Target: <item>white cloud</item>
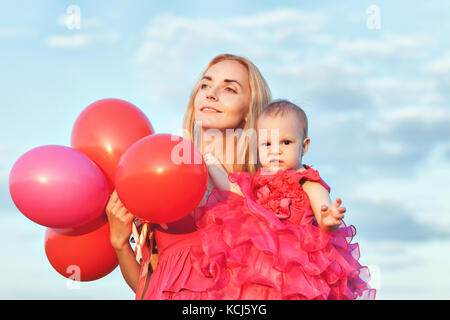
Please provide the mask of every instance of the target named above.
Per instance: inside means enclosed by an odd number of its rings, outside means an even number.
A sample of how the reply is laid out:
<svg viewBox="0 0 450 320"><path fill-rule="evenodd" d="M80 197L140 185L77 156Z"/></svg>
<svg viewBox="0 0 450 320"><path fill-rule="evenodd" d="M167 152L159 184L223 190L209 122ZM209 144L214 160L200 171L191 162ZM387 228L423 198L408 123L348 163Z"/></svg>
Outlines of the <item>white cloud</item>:
<svg viewBox="0 0 450 320"><path fill-rule="evenodd" d="M209 60L218 54L225 53L231 53L246 57L258 65L263 73L269 72L272 65L288 65L287 61L298 60L299 52L294 48L285 51L285 46L291 46L293 42L303 41L308 43L327 42L327 37L314 37L327 19L323 14L292 9L279 9L268 12L262 12L241 16L218 19L206 18L193 18L167 13L157 15L151 19L145 31L144 38L130 61L133 66L133 73L141 85L138 89L140 93L148 99L150 104L157 106L163 104L169 106L170 110L177 110L182 115L188 99L190 91L194 83Z"/></svg>
<svg viewBox="0 0 450 320"><path fill-rule="evenodd" d="M329 54L323 57L308 57L304 59L296 59L295 63L287 65L281 64L275 71L280 77L288 77L292 80L304 82L305 85L312 84L323 83L324 80L331 79L334 81L339 78L343 81L348 81L348 80L367 75L369 71L364 67L360 67L354 64L345 61L337 55Z"/></svg>
<svg viewBox="0 0 450 320"><path fill-rule="evenodd" d="M423 134L424 139L433 139L434 135L442 139L446 136L444 126L449 123L444 106L445 101L434 78L416 75L410 65L423 61L423 55L434 42L434 38L422 33L412 34L402 34L382 33L378 39L349 39L340 41L323 30L328 20L327 15L297 10L279 9L271 12L261 12L229 19L190 18L167 13L156 17L150 21L143 41L133 58L136 73L143 84L143 92L156 105L162 103L180 106L180 114L185 107L189 92L195 80L209 59L218 53L227 52L245 56L256 63L268 81L275 98L287 98L306 105L305 109L312 119L313 138L324 146L317 154L339 164L351 163L355 169L374 173L378 166L383 166L392 173L404 174L415 167L419 160L425 159L437 145L433 140L422 148L408 137ZM402 59L405 69L398 70L398 76L389 71L398 57L413 59ZM320 43L311 40L315 38L325 39ZM312 31L308 34L302 32L302 28ZM173 79L189 79L180 82ZM342 143L347 145L342 151Z"/></svg>
<svg viewBox="0 0 450 320"><path fill-rule="evenodd" d="M422 70L427 73L434 75L448 75L450 72L450 52L448 52L441 57L428 62L423 66Z"/></svg>
<svg viewBox="0 0 450 320"><path fill-rule="evenodd" d="M311 33L318 31L326 20L324 15L320 13L306 12L294 9L279 9L269 12L263 12L232 18L217 19L205 18L188 18L168 13L160 15L152 19L146 31L146 38L140 47L134 59L135 63L139 65L151 63L157 59L177 58L189 56L193 56L214 50L220 50L225 47L229 51L238 50L245 53L249 52L255 56L264 55L269 49L273 49L272 45L286 40L293 41L298 40L311 41L315 38ZM323 36L320 41L328 41Z"/></svg>
<svg viewBox="0 0 450 320"><path fill-rule="evenodd" d="M369 89L374 91L379 90L403 91L412 92L420 90L421 91L428 91L436 89L436 85L434 80L429 78L416 79L412 79L408 77L392 76L369 76L365 81L365 86Z"/></svg>
<svg viewBox="0 0 450 320"><path fill-rule="evenodd" d="M446 134L442 135L442 128L450 125L450 110L446 108L440 107L416 106L418 107L408 107L392 108L384 110L375 117L373 117L367 121L367 131L380 136L391 137L403 140L408 140L421 134L425 138L433 137L437 140L444 140L448 138ZM404 136L399 135L399 133L404 133ZM413 143L414 141L409 141Z"/></svg>
<svg viewBox="0 0 450 320"><path fill-rule="evenodd" d="M89 17L87 18L83 16L80 16L80 29L94 29L98 28L105 27L105 25L104 21L97 17ZM73 21L71 16L66 14L63 14L57 17L57 23L61 26L65 27L70 26Z"/></svg>
<svg viewBox="0 0 450 320"><path fill-rule="evenodd" d="M415 121L419 121L425 124L432 125L437 125L441 123L446 123L450 121L450 109L444 108L433 108L432 110L428 107L408 107L406 108L402 108L394 109L385 113L385 117L388 122L395 123L401 123Z"/></svg>
<svg viewBox="0 0 450 320"><path fill-rule="evenodd" d="M423 76L418 78L402 76L384 76L386 75L379 76L373 75L362 80L362 85L372 96L374 104L381 109L404 108L411 104L425 107L435 106L439 106L445 103L445 99L438 91L438 86L435 79Z"/></svg>
<svg viewBox="0 0 450 320"><path fill-rule="evenodd" d="M360 56L362 55L386 57L394 57L415 58L423 56L429 46L433 43L433 39L429 35L419 34L408 35L402 34L384 34L378 39L355 39L339 41L336 45L336 50L341 53Z"/></svg>
<svg viewBox="0 0 450 320"><path fill-rule="evenodd" d="M33 34L33 33L35 33L30 30L22 27L0 27L0 38L13 38L20 37Z"/></svg>
<svg viewBox="0 0 450 320"><path fill-rule="evenodd" d="M67 47L65 48L71 47L69 48L83 47L89 44L92 40L90 36L85 34L78 34L74 35L56 36L51 36L47 38L47 43L49 46L56 47Z"/></svg>
<svg viewBox="0 0 450 320"><path fill-rule="evenodd" d="M446 277L444 270L450 269L450 260L445 258L450 248L450 240L437 240L414 242L404 241L372 241L361 239L359 241L361 252L361 261L364 265L368 265L373 267L371 271L377 271L378 284L377 299L382 300L423 299L449 299L448 287L450 286L450 279Z"/></svg>
<svg viewBox="0 0 450 320"><path fill-rule="evenodd" d="M121 38L118 32L108 29L107 26L103 20L97 17L86 17L80 13L79 26L74 29L74 18L68 14L63 14L57 17L57 23L67 31L64 35L51 35L46 38L46 42L50 47L67 48L80 48L98 44L114 44Z"/></svg>
<svg viewBox="0 0 450 320"><path fill-rule="evenodd" d="M259 27L278 27L281 25L286 25L295 24L303 26L308 31L315 31L324 24L325 18L322 13L314 12L309 12L284 8L280 8L273 11L256 13L251 15L232 18L227 20L230 25L240 27L248 27L252 28Z"/></svg>
<svg viewBox="0 0 450 320"><path fill-rule="evenodd" d="M343 41L337 45L337 50L344 53L359 54L375 53L382 55L392 54L395 50L390 44L371 40L360 40L356 41Z"/></svg>
<svg viewBox="0 0 450 320"><path fill-rule="evenodd" d="M368 201L371 203L389 203L396 204L406 210L414 220L440 233L450 234L450 205L448 202L448 182L450 178L450 164L445 158L444 152L450 145L443 143L434 149L429 156L425 160L420 162L419 169L414 173L410 174L407 178L399 179L394 176L386 174L375 176L354 187L354 192L350 195L359 201Z"/></svg>
<svg viewBox="0 0 450 320"><path fill-rule="evenodd" d="M47 44L52 47L67 48L78 48L85 47L89 45L97 44L101 43L106 44L112 44L116 43L119 39L119 35L114 32L110 32L103 34L95 34L79 33L71 35L57 35L49 36L46 40Z"/></svg>

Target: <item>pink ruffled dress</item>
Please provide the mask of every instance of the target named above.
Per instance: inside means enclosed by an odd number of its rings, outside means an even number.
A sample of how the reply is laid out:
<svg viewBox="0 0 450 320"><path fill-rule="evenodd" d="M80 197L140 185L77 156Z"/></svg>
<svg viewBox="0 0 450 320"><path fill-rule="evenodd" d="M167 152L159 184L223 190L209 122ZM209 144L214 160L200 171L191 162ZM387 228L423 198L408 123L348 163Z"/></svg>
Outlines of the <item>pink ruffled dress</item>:
<svg viewBox="0 0 450 320"><path fill-rule="evenodd" d="M190 214L184 218L173 223L166 224L169 229L165 230L158 226L154 230L156 243L158 250L158 265L150 277L148 288L141 299L148 300L207 300L212 298L209 295L209 290L216 285L217 278L211 277L203 273L201 265L210 265L210 261L204 253L202 249L202 243L196 228L194 219ZM149 259L148 254L145 259Z"/></svg>
<svg viewBox="0 0 450 320"><path fill-rule="evenodd" d="M229 181L238 183L245 197L233 193L214 189L205 205L196 209L197 226L196 241L201 244L203 252L196 251L195 256L200 258L195 262L196 268L188 268L196 271L200 268L202 275L196 274L197 283L190 282L189 289L200 291L208 287L201 297L212 299L340 299L375 299L376 291L368 286L370 275L368 268L361 266L358 262L360 256L358 243L351 243L356 231L355 226L347 226L343 223L330 233L318 228L307 194L302 188L302 182L307 180L321 183L329 191L329 187L311 167L305 166L305 171L281 170L274 175L263 169L258 170L253 177L247 172L238 172L229 174ZM180 253L181 264L186 262L185 253ZM172 280L169 289L178 290L180 286L174 287ZM194 279L190 272L185 278Z"/></svg>

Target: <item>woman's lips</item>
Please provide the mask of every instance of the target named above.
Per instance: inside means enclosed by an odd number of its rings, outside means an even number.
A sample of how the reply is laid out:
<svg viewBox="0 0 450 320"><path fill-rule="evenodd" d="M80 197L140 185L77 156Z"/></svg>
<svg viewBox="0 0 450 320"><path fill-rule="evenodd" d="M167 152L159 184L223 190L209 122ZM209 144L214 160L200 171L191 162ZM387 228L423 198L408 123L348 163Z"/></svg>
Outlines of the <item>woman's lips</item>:
<svg viewBox="0 0 450 320"><path fill-rule="evenodd" d="M200 111L205 112L211 112L220 113L222 112L217 109L213 107L209 106L205 106L203 107L202 107Z"/></svg>

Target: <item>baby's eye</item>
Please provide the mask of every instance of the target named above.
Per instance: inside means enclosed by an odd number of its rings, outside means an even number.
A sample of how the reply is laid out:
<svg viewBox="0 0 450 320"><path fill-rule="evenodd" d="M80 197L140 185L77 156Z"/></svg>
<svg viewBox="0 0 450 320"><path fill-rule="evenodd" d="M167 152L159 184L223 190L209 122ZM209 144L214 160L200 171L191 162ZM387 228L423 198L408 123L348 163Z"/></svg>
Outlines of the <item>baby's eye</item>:
<svg viewBox="0 0 450 320"><path fill-rule="evenodd" d="M288 145L292 142L289 140L284 140L282 143L285 145Z"/></svg>
<svg viewBox="0 0 450 320"><path fill-rule="evenodd" d="M261 143L261 146L270 146L270 142L263 142L265 143Z"/></svg>

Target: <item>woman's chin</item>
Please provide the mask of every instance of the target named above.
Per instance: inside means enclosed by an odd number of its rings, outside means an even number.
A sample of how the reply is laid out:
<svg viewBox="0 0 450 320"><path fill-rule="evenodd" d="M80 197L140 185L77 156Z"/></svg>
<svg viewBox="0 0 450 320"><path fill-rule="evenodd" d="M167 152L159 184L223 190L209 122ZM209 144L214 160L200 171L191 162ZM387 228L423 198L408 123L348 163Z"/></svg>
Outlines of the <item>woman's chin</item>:
<svg viewBox="0 0 450 320"><path fill-rule="evenodd" d="M218 118L207 116L205 117L200 117L196 118L195 122L197 126L201 126L204 130L211 129L218 129Z"/></svg>
<svg viewBox="0 0 450 320"><path fill-rule="evenodd" d="M225 133L226 130L230 130L234 131L238 130L237 125L231 123L219 121L211 119L204 118L196 122L196 125L202 127L203 131L212 130L217 130L221 131Z"/></svg>

